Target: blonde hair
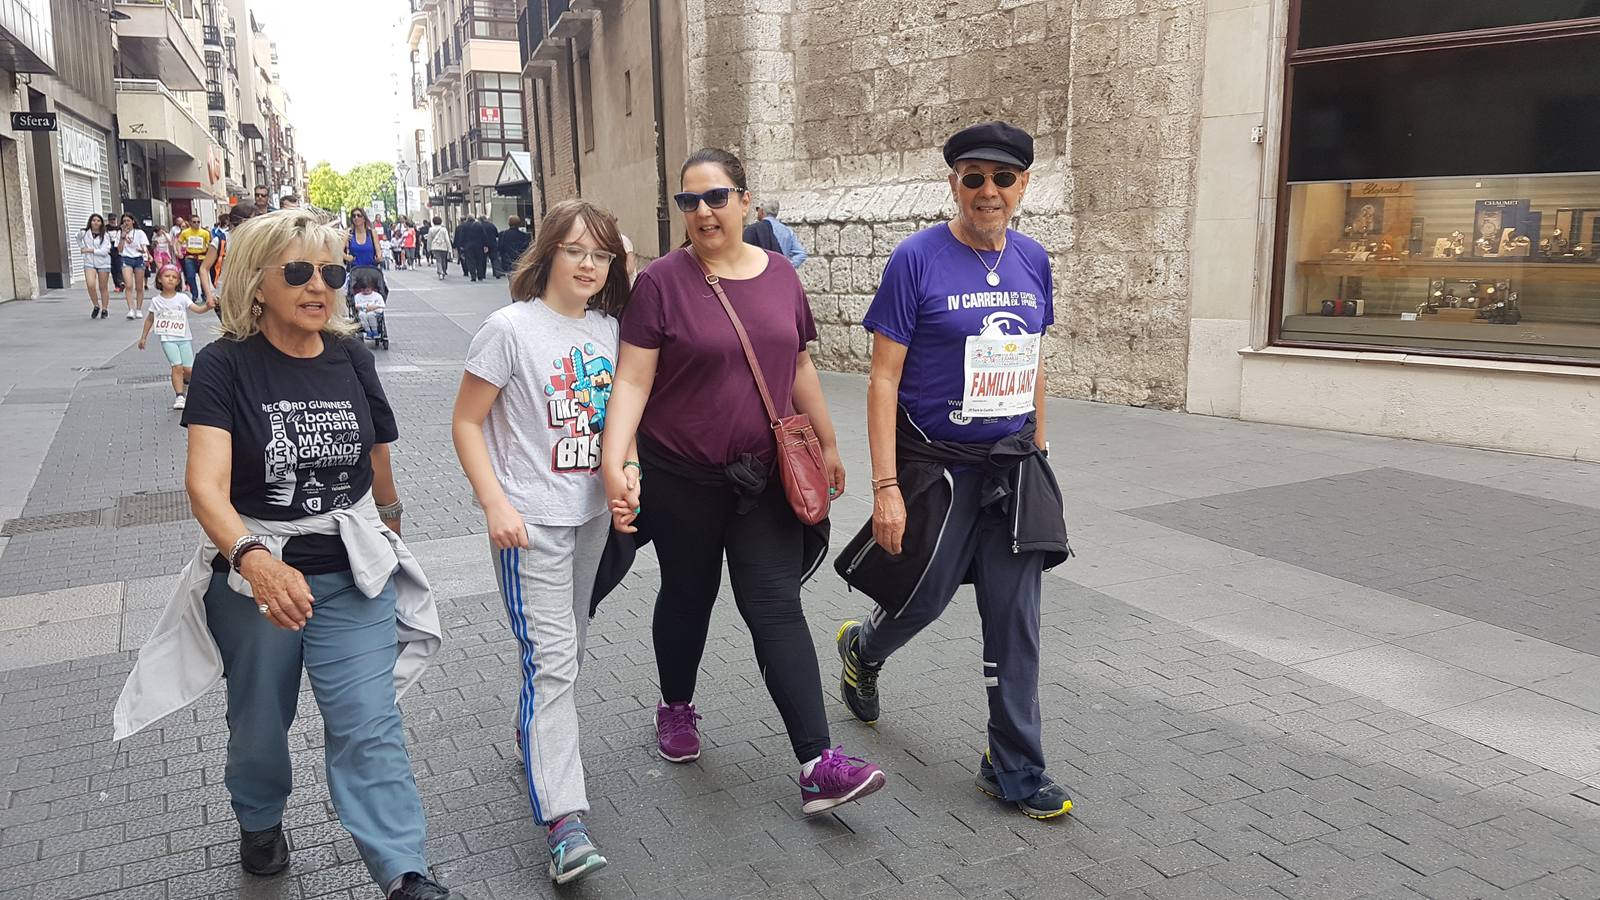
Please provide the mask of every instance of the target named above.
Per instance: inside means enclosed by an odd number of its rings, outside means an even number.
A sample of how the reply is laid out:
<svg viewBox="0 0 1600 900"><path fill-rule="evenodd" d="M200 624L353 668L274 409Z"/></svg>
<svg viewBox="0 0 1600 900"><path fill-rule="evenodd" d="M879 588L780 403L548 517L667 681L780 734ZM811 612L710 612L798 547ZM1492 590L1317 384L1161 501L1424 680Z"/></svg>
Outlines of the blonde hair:
<svg viewBox="0 0 1600 900"><path fill-rule="evenodd" d="M234 340L243 340L259 332L258 317L251 312L263 278L264 267L271 265L289 248L323 249L341 265L344 239L338 230L320 222L310 211L296 208L276 211L252 217L235 228L229 238L224 265L225 273L219 293L219 304L223 337ZM341 315L337 305L322 332L341 338L355 332L357 326ZM311 277L320 278L320 271Z"/></svg>

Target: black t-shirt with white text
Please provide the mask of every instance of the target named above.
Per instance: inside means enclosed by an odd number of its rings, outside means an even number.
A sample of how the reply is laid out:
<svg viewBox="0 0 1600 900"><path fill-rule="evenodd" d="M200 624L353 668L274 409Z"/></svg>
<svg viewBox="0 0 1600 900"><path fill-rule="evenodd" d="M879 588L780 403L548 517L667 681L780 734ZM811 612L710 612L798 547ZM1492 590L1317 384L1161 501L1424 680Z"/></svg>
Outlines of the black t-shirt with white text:
<svg viewBox="0 0 1600 900"><path fill-rule="evenodd" d="M369 492L373 478L370 456L374 444L394 442L398 435L395 419L378 377L372 353L361 342L324 335L324 350L319 356L305 359L287 356L259 334L241 341L215 340L196 355L182 424L218 427L232 434L231 503L240 514L261 520L291 520L349 507ZM283 560L308 575L348 570L350 564L337 535L309 535L289 540Z"/></svg>

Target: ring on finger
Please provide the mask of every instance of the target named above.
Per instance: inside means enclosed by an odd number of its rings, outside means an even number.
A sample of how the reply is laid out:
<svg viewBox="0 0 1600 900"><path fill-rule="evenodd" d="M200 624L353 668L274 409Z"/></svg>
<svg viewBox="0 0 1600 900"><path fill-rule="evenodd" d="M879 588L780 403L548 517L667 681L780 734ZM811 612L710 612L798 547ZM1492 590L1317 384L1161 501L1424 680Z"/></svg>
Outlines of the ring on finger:
<svg viewBox="0 0 1600 900"><path fill-rule="evenodd" d="M258 607L259 612L264 616L269 614L270 607L266 604L259 604Z"/></svg>

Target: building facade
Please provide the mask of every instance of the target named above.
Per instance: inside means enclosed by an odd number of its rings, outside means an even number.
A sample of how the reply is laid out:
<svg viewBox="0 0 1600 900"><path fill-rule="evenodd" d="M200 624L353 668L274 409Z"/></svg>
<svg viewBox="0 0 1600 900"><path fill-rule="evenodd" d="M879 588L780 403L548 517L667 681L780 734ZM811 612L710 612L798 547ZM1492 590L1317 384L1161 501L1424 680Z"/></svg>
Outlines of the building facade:
<svg viewBox="0 0 1600 900"><path fill-rule="evenodd" d="M529 124L529 199L540 215L554 202L582 195L612 211L644 260L659 256L675 244L666 198L676 190L676 174L690 151L691 122L686 114L685 7L681 0L635 0L556 2L533 0L519 10L525 108L524 117Z"/></svg>
<svg viewBox="0 0 1600 900"><path fill-rule="evenodd" d="M193 215L211 209L228 198L223 169L223 149L211 132L204 45L206 39L202 5L198 0L154 2L147 0L120 0L114 4L117 43L115 85L121 183L120 209L161 228L172 223L176 215Z"/></svg>
<svg viewBox="0 0 1600 900"><path fill-rule="evenodd" d="M1586 2L1499 6L1384 3L1379 0L1073 0L987 0L959 5L845 0L560 0L527 4L523 54L536 204L581 194L615 209L636 240L677 180L677 163L690 146L724 146L744 158L756 197L775 197L812 257L800 270L821 329L816 358L835 369L865 370L871 342L859 325L892 248L910 232L946 220L954 211L939 150L948 134L969 123L1003 117L1035 134L1038 156L1016 227L1041 241L1053 258L1056 324L1047 340L1049 387L1056 395L1600 461L1600 218L1599 87L1576 74L1600 49L1600 15ZM640 108L652 71L661 71L661 115ZM682 238L682 225L671 221L665 247Z"/></svg>
<svg viewBox="0 0 1600 900"><path fill-rule="evenodd" d="M112 23L99 4L90 0L50 0L50 9L56 64L54 75L34 74L24 88L28 110L56 113L56 131L31 134L35 272L43 288L59 288L82 281L82 258L76 237L92 213L110 214L117 198L112 138L116 101L112 81L113 47Z"/></svg>
<svg viewBox="0 0 1600 900"><path fill-rule="evenodd" d="M0 124L0 241L4 242L6 252L0 254L0 300L36 297L42 286L35 193L41 163L36 133L14 130L9 115ZM9 4L6 16L0 20L0 86L5 92L7 113L32 112L35 99L27 88L34 78L53 74L58 64L52 5L44 0L28 0Z"/></svg>
<svg viewBox="0 0 1600 900"><path fill-rule="evenodd" d="M488 215L503 227L509 216L521 212L518 198L501 196L496 186L508 153L524 151L527 142L521 89L516 0L425 0L421 10L426 19L424 42L432 51L423 77L429 102L433 150L429 201L436 214L442 210L447 222L453 223L463 215Z"/></svg>

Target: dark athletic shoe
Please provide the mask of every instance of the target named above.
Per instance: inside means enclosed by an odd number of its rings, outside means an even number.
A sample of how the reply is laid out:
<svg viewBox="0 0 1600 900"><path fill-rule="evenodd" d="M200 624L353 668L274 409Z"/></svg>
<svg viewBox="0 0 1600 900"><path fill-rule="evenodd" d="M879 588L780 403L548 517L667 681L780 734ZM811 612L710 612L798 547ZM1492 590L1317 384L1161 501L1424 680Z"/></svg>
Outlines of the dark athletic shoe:
<svg viewBox="0 0 1600 900"><path fill-rule="evenodd" d="M257 876L273 876L282 872L289 866L289 849L281 824L268 829L254 832L241 829L240 846L240 864L247 873Z"/></svg>
<svg viewBox="0 0 1600 900"><path fill-rule="evenodd" d="M879 699L877 685L881 665L873 666L865 664L861 661L857 652L862 624L850 619L842 624L836 636L836 643L842 663L840 689L842 698L854 716L866 724L875 724L879 717Z"/></svg>
<svg viewBox="0 0 1600 900"><path fill-rule="evenodd" d="M1014 803L1024 814L1035 819L1051 819L1070 812L1073 807L1073 803L1067 791L1046 776L1044 784L1032 795ZM996 799L1005 799L990 760L987 750L982 758L976 780L978 790Z"/></svg>
<svg viewBox="0 0 1600 900"><path fill-rule="evenodd" d="M453 892L429 878L419 873L409 873L404 876L400 887L388 895L388 900L466 900L463 895Z"/></svg>

